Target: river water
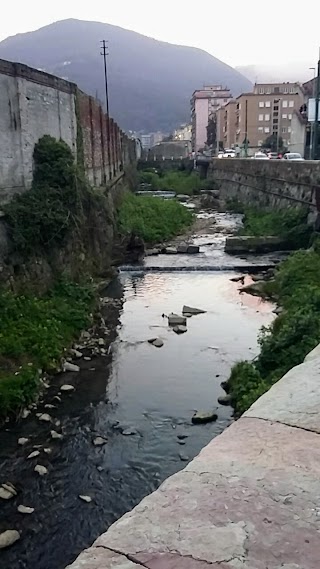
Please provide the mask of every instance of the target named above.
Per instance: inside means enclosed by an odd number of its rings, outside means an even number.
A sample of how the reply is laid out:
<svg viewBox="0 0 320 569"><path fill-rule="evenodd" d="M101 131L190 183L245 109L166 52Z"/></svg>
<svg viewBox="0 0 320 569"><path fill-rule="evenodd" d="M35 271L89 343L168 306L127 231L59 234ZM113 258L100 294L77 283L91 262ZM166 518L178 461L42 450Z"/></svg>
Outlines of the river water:
<svg viewBox="0 0 320 569"><path fill-rule="evenodd" d="M73 383L77 389L71 394L65 394L59 408L48 411L55 420L59 420L64 437L61 441L52 441L50 437L52 426L40 423L34 415L2 430L0 450L0 482L10 481L17 487L18 497L0 504L0 530L19 529L22 538L9 549L0 551L0 569L62 569L112 523L149 493L156 489L165 478L182 468L214 437L223 431L231 422L232 409L218 405L217 398L223 394L219 382L228 378L232 364L239 359L252 358L258 353L257 334L262 325L267 325L273 320L272 305L250 296L238 294L239 285L229 280L238 274L231 268L236 265L265 264L265 259L244 260L231 258L223 253L224 235L213 231L195 236L203 251L197 256L169 256L147 257L143 265L125 269L104 293L116 300L116 331L109 357L99 357L90 362L80 361L80 374L66 374L55 379L45 395L44 403L52 401L62 383ZM207 313L188 319L188 332L177 336L168 326L163 314L181 311L184 304L204 309ZM218 418L216 423L193 426L190 420L195 410L209 410L217 408ZM222 214L214 214L214 218L224 227L231 229L239 222L238 218ZM25 459L35 445L50 447L52 454L46 455L41 448L37 459ZM22 515L17 512L18 503L36 508L32 515ZM36 463L46 465L49 474L40 478L33 470ZM153 337L160 337L165 345L159 350L146 342ZM108 443L98 448L91 443L96 435L107 437ZM21 448L17 444L17 439L23 436L31 437L29 443ZM82 502L78 495L90 495L92 503ZM136 433L127 437L122 434L124 428ZM185 435L184 444L180 446L178 435ZM220 271L208 270L204 267L220 267Z"/></svg>

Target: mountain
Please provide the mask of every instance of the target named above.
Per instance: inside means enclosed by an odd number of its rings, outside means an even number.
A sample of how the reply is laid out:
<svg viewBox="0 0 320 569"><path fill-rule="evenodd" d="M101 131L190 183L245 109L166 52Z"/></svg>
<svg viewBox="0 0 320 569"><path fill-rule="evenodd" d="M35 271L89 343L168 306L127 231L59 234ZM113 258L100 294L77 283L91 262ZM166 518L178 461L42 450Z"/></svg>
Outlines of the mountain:
<svg viewBox="0 0 320 569"><path fill-rule="evenodd" d="M309 69L312 67L312 62L287 62L289 63L270 65L254 65L256 64L236 67L237 72L238 71L254 83L273 82L305 82L309 80L313 77L313 71Z"/></svg>
<svg viewBox="0 0 320 569"><path fill-rule="evenodd" d="M54 23L32 32L9 37L0 43L0 58L24 63L76 82L81 89L104 100L104 86L103 61L100 55L100 40L105 39L109 41L108 67L110 92L110 113L118 122L123 129L150 132L160 130L167 132L190 119L190 98L194 90L206 84L221 84L230 88L234 96L251 88L250 82L237 71L200 49L175 45L159 41L113 25L69 19Z"/></svg>

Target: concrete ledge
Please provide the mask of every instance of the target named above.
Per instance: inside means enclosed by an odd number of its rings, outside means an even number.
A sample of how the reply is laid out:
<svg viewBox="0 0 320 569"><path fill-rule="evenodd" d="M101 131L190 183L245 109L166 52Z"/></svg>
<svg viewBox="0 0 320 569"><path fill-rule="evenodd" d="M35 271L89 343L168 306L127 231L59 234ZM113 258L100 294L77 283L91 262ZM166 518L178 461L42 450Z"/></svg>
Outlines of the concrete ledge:
<svg viewBox="0 0 320 569"><path fill-rule="evenodd" d="M157 491L143 500L136 508L110 527L108 531L97 539L91 548L82 553L68 569L132 569L141 565L150 569L200 569L205 568L234 569L319 569L320 549L320 438L319 434L320 390L320 359L316 358L293 369L265 395L238 421L217 437L182 471L165 481ZM272 414L272 421L266 417L268 413ZM288 426L288 420L298 426ZM318 376L318 389L315 383Z"/></svg>

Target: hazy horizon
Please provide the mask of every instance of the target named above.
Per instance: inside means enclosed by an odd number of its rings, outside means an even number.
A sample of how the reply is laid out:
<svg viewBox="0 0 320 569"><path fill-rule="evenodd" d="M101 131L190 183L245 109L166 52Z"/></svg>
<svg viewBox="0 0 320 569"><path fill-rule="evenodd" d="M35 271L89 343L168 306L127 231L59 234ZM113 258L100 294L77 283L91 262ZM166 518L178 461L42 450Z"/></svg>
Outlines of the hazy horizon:
<svg viewBox="0 0 320 569"><path fill-rule="evenodd" d="M257 10L257 2L246 0L245 9L235 0L229 0L228 4L213 6L212 0L203 0L198 9L189 10L185 1L179 0L171 1L163 0L157 11L150 9L150 1L138 0L134 3L125 0L119 5L106 6L105 2L98 0L91 6L80 6L73 0L66 3L60 0L46 6L45 12L39 0L29 0L28 4L19 2L20 6L8 4L0 22L0 41L10 36L35 30L57 21L72 18L91 21L97 21L119 26L165 42L181 45L186 45L202 49L233 67L252 65L266 65L270 66L294 62L301 66L315 66L318 55L318 17L308 18L308 27L302 24L300 10L288 10L288 5L269 0L266 11ZM307 0L310 10L314 7L320 16L320 10L314 0ZM298 38L291 45L283 40L284 35L291 38ZM274 41L275 34L279 31L279 41Z"/></svg>

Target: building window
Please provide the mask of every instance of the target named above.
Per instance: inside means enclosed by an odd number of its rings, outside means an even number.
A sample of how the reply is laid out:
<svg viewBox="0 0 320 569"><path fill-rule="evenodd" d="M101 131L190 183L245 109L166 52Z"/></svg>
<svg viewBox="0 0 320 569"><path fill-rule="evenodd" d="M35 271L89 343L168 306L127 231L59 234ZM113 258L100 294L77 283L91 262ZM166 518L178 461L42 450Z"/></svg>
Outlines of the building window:
<svg viewBox="0 0 320 569"><path fill-rule="evenodd" d="M269 127L265 127L264 130L265 133L270 133L270 128Z"/></svg>
<svg viewBox="0 0 320 569"><path fill-rule="evenodd" d="M289 103L289 107L294 107L294 101L290 100Z"/></svg>
<svg viewBox="0 0 320 569"><path fill-rule="evenodd" d="M286 114L282 114L282 119L287 119L287 114L285 113Z"/></svg>
<svg viewBox="0 0 320 569"><path fill-rule="evenodd" d="M288 106L288 101L287 100L283 100L282 102L282 106L283 108L287 108Z"/></svg>
<svg viewBox="0 0 320 569"><path fill-rule="evenodd" d="M270 114L265 114L265 121L269 121L270 119Z"/></svg>
<svg viewBox="0 0 320 569"><path fill-rule="evenodd" d="M258 146L261 147L263 143L263 141L261 140L258 141Z"/></svg>
<svg viewBox="0 0 320 569"><path fill-rule="evenodd" d="M276 93L280 93L280 89L277 85L275 88L274 86L274 91L272 92Z"/></svg>
<svg viewBox="0 0 320 569"><path fill-rule="evenodd" d="M258 127L258 132L263 132L263 127Z"/></svg>
<svg viewBox="0 0 320 569"><path fill-rule="evenodd" d="M259 90L259 94L264 94L264 88L260 87Z"/></svg>
<svg viewBox="0 0 320 569"><path fill-rule="evenodd" d="M270 108L271 104L271 102L270 101L266 101L265 103L265 107Z"/></svg>
<svg viewBox="0 0 320 569"><path fill-rule="evenodd" d="M295 90L295 88L294 87L290 87L290 94L294 94Z"/></svg>
<svg viewBox="0 0 320 569"><path fill-rule="evenodd" d="M288 133L291 133L291 127L288 127L287 131L288 129Z"/></svg>
<svg viewBox="0 0 320 569"><path fill-rule="evenodd" d="M291 120L292 120L292 114L288 114L288 119Z"/></svg>
<svg viewBox="0 0 320 569"><path fill-rule="evenodd" d="M269 87L267 88L266 89L266 94L271 94L271 88Z"/></svg>
<svg viewBox="0 0 320 569"><path fill-rule="evenodd" d="M284 87L283 92L285 94L289 93L288 92L288 88L286 87Z"/></svg>
<svg viewBox="0 0 320 569"><path fill-rule="evenodd" d="M262 101L259 102L259 107L262 108L264 107L264 102Z"/></svg>
<svg viewBox="0 0 320 569"><path fill-rule="evenodd" d="M259 114L258 120L261 121L265 120L264 119L264 115L263 114Z"/></svg>
<svg viewBox="0 0 320 569"><path fill-rule="evenodd" d="M282 127L281 130L282 133L286 133L287 131L286 127Z"/></svg>

